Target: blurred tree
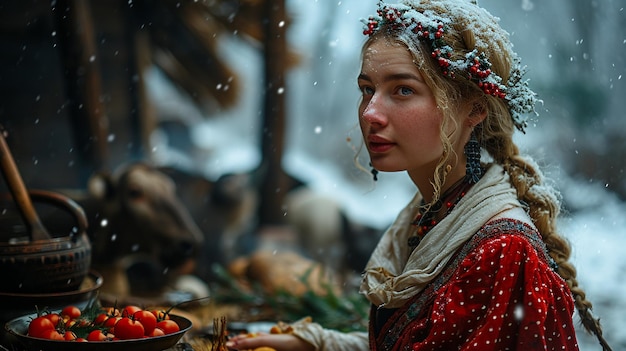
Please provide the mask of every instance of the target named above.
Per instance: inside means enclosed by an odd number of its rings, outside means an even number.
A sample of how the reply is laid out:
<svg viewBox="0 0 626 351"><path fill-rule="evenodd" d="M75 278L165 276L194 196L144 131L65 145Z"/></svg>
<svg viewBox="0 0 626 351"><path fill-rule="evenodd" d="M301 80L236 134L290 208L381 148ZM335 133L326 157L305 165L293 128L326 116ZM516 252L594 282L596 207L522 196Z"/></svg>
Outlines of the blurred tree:
<svg viewBox="0 0 626 351"><path fill-rule="evenodd" d="M622 141L621 132L626 126L622 118L617 117L622 109L619 95L624 93L624 85L619 77L624 71L623 39L625 34L623 24L625 16L618 1L603 2L579 0L549 3L535 3L536 10L529 15L535 22L529 26L534 32L523 32L523 37L531 42L540 42L546 46L550 67L547 74L535 77L541 98L545 100L545 107L550 117L542 124L558 126L551 141L555 143L552 155L570 175L606 185L626 200L626 184L623 180L623 174L626 167L626 146ZM540 33L542 40L537 41L537 36L533 33ZM538 50L538 46L531 46L531 50Z"/></svg>

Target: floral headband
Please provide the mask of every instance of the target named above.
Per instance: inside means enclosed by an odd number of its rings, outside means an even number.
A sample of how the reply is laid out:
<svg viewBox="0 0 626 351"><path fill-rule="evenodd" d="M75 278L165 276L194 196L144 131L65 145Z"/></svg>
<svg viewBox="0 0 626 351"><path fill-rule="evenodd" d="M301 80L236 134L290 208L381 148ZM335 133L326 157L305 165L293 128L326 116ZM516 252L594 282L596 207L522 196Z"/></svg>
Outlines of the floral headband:
<svg viewBox="0 0 626 351"><path fill-rule="evenodd" d="M515 53L511 52L514 60L507 85L502 83L503 79L491 70L491 64L485 53L475 49L465 55L465 59L455 60L451 59L453 49L444 41L444 34L448 31L451 20L427 10L422 13L405 4L386 4L380 0L378 6L377 15L361 20L364 24L363 34L370 36L377 32L381 27L386 26L396 29L405 29L416 35L419 40L428 44L431 50L431 55L441 69L445 77L453 78L457 75L463 74L470 80L477 84L485 94L500 98L507 102L515 127L524 133L527 125L527 119L524 115L530 113L536 113L534 107L537 101L536 94L529 88L527 80L521 80L525 72L525 67L521 67L519 59ZM470 6L477 6L464 0L463 4Z"/></svg>

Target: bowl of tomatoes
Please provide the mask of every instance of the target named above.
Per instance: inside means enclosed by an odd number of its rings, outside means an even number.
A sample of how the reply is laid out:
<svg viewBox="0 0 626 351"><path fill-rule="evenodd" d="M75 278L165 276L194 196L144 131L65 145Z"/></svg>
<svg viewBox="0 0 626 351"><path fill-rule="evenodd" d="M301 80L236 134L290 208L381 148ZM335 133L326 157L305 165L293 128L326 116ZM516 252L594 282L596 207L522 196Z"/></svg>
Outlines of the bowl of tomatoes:
<svg viewBox="0 0 626 351"><path fill-rule="evenodd" d="M3 327L5 323L15 318L34 312L37 308L42 309L59 310L66 306L71 304L83 308L98 295L98 292L103 282L103 277L97 271L91 271L77 290L68 292L52 293L10 293L0 292L0 344L4 345L9 342L6 339L10 337Z"/></svg>
<svg viewBox="0 0 626 351"><path fill-rule="evenodd" d="M136 306L126 306L122 308L104 307L89 305L82 310L70 304L61 310L51 311L42 311L13 319L5 324L5 331L14 338L13 346L26 350L39 350L54 351L59 350L112 351L155 351L167 349L175 345L192 326L192 322L187 318L161 310L145 310Z"/></svg>

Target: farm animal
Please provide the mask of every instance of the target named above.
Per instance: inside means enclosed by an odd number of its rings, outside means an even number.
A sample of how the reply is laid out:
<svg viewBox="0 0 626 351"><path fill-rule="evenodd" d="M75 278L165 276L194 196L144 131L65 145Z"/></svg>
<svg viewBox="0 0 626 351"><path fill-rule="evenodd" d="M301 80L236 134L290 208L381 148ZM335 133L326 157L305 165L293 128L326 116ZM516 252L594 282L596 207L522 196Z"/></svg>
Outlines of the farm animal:
<svg viewBox="0 0 626 351"><path fill-rule="evenodd" d="M93 266L105 276L103 291L118 295L147 295L161 293L164 287L174 284L173 279L182 275L193 275L202 282L209 283L215 278L211 266L217 263L225 266L242 256L253 256L264 242L256 222L257 196L254 179L249 173L226 174L214 181L195 173L168 167L157 167L143 163L131 163L120 167L112 174L96 174L89 183L89 195L77 201L85 208L90 226L89 231L93 244ZM306 258L320 263L330 270L341 272L349 270L359 272L380 234L375 230L350 222L336 201L316 193L298 182L289 192L285 202L286 224L294 235L289 239L290 247Z"/></svg>
<svg viewBox="0 0 626 351"><path fill-rule="evenodd" d="M121 167L112 174L97 174L92 177L88 186L88 195L77 200L85 210L88 218L89 230L93 248L92 267L104 275L103 291L119 295L138 295L159 293L174 277L193 272L196 258L200 252L204 237L183 203L178 199L174 182L156 168L144 163L133 163Z"/></svg>

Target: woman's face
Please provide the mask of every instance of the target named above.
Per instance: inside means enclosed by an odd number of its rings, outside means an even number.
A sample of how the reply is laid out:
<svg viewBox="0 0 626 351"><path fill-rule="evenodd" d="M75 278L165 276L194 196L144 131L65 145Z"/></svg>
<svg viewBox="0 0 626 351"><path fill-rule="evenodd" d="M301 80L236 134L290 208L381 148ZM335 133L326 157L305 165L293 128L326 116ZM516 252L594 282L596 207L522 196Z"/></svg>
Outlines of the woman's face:
<svg viewBox="0 0 626 351"><path fill-rule="evenodd" d="M363 51L361 72L358 78L358 84L362 94L359 110L359 120L364 140L371 159L372 166L381 171L408 171L412 178L418 175L431 176L443 152L443 148L440 136L440 126L444 117L437 107L434 95L414 63L411 55L405 46L378 39Z"/></svg>

